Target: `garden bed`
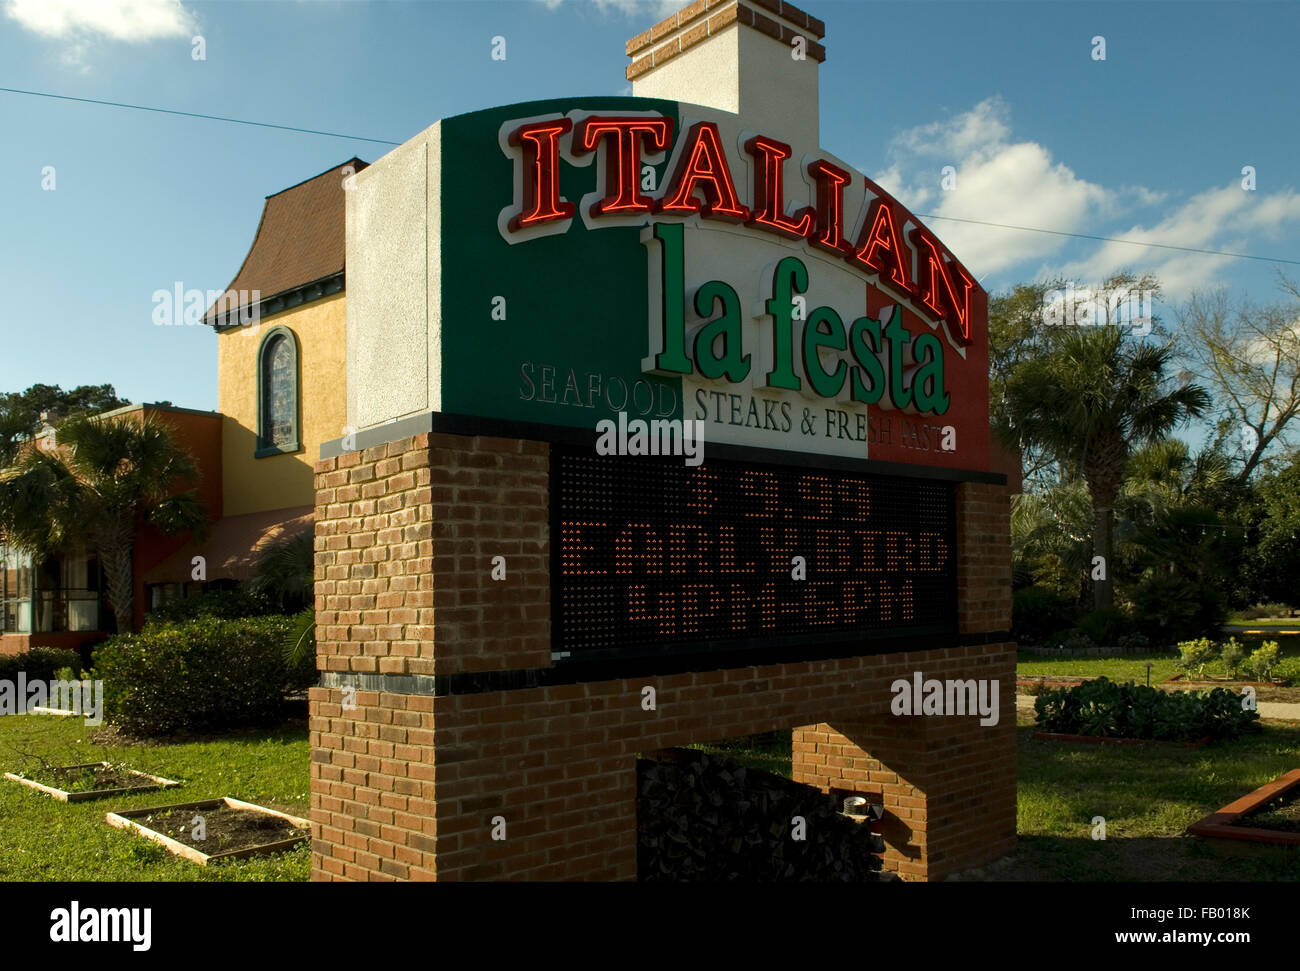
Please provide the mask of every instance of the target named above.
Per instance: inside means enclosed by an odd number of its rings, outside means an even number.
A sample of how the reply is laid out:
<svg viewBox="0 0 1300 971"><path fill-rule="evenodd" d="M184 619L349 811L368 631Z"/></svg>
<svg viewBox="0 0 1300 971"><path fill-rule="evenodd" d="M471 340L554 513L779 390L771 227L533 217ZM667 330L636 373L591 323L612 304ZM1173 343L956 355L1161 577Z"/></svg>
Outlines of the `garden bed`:
<svg viewBox="0 0 1300 971"><path fill-rule="evenodd" d="M1248 686L1255 687L1273 687L1286 686L1284 681L1249 681L1243 680L1206 678L1192 679L1184 674L1177 674L1162 682L1162 684L1178 687L1203 688L1225 687L1223 688Z"/></svg>
<svg viewBox="0 0 1300 971"><path fill-rule="evenodd" d="M1190 748L1198 748L1209 744L1212 740L1208 735L1195 740L1181 742L1174 740L1129 738L1125 737L1095 736L1055 733L1037 731L1033 734L1035 739L1050 741L1121 744L1132 745L1148 745L1152 744Z"/></svg>
<svg viewBox="0 0 1300 971"><path fill-rule="evenodd" d="M289 849L310 838L310 823L306 819L228 797L205 801L110 813L105 816L111 826L127 829L160 844L176 855L203 865L212 861L275 853ZM202 816L205 834L203 839L195 839L191 827L196 816Z"/></svg>
<svg viewBox="0 0 1300 971"><path fill-rule="evenodd" d="M1191 825L1186 831L1190 835L1254 843L1267 843L1300 848L1300 769L1294 769Z"/></svg>
<svg viewBox="0 0 1300 971"><path fill-rule="evenodd" d="M93 762L48 769L47 784L15 773L5 773L5 778L46 794L60 801L72 803L113 796L124 795L179 786L179 782L103 762Z"/></svg>

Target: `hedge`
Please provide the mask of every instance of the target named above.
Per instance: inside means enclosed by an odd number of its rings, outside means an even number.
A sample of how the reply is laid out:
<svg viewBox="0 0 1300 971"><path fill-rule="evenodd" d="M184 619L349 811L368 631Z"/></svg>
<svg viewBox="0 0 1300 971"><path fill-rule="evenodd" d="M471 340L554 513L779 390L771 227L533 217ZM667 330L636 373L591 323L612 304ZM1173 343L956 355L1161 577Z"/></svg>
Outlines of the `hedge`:
<svg viewBox="0 0 1300 971"><path fill-rule="evenodd" d="M0 680L16 683L19 672L24 672L28 683L54 680L57 672L64 668L71 668L74 673L80 672L82 662L79 655L75 650L47 647L35 647L16 655L0 656Z"/></svg>
<svg viewBox="0 0 1300 971"><path fill-rule="evenodd" d="M272 616L229 619L208 616L182 623L146 627L141 633L110 638L94 653L95 677L103 678L107 718L136 735L167 735L183 730L204 731L273 723L281 716L285 690L315 679L313 656L299 669L292 669L284 660L284 643L290 627L290 617Z"/></svg>

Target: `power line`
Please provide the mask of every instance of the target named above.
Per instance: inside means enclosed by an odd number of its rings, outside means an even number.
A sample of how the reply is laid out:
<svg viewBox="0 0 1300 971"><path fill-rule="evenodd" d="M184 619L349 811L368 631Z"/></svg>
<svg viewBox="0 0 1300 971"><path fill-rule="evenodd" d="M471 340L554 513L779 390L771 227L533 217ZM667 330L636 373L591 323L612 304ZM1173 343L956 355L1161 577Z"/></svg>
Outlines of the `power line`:
<svg viewBox="0 0 1300 971"><path fill-rule="evenodd" d="M1065 237L1126 244L1131 245L1234 258L1295 265L1300 265L1300 260L1273 258L1167 244L1101 236L1003 224L949 216L917 214L919 218L945 220L1011 230L1055 235Z"/></svg>
<svg viewBox="0 0 1300 971"><path fill-rule="evenodd" d="M3 87L0 87L0 92L129 109L238 124L280 130L389 145L400 145L400 142L372 138L233 118L178 110L85 98Z"/></svg>
<svg viewBox="0 0 1300 971"><path fill-rule="evenodd" d="M395 141L268 123L215 115L56 94L4 87L0 87L1 92L186 117L279 130L395 146L403 144ZM932 214L917 214L919 218L931 220L945 220L1022 232L1031 232L1094 241L1107 242L1248 260L1300 266L1300 260L1267 257L1167 244L996 223L987 221Z"/></svg>

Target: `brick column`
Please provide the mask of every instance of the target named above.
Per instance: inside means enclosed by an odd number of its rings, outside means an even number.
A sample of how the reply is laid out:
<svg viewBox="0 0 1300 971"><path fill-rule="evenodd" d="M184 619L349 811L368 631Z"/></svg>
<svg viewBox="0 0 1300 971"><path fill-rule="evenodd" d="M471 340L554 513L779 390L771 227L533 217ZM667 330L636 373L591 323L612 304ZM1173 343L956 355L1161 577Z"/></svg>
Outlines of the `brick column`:
<svg viewBox="0 0 1300 971"><path fill-rule="evenodd" d="M631 880L636 876L635 756L655 749L821 722L835 724L843 742L796 733L796 771L821 786L877 784L896 810L892 866L921 878L1004 854L1014 838L1014 696L1007 693L997 729L978 729L959 719L896 719L889 714L890 683L942 661L942 676L1010 677L1013 654L997 645L567 683L550 664L548 445L520 440L424 434L320 462L316 467L317 635L322 686L311 691L313 878L349 880L436 879ZM495 556L505 557L505 579L491 578ZM655 710L640 705L646 686L656 689ZM872 763L861 747L869 743L879 762Z"/></svg>

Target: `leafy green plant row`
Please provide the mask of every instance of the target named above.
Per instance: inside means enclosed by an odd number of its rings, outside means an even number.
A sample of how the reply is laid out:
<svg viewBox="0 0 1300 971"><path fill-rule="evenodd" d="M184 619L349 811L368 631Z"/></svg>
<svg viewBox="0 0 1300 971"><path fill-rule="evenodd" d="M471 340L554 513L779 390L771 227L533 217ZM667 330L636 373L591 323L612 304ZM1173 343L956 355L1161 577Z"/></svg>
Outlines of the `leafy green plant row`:
<svg viewBox="0 0 1300 971"><path fill-rule="evenodd" d="M1076 687L1043 691L1034 701L1038 727L1045 732L1105 737L1181 741L1192 741L1207 737L1213 739L1234 738L1246 731L1259 729L1258 712L1245 707L1241 697L1226 689L1216 688L1208 692L1168 692L1132 682L1117 684L1104 677Z"/></svg>

